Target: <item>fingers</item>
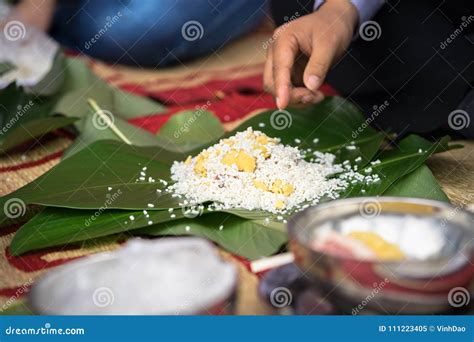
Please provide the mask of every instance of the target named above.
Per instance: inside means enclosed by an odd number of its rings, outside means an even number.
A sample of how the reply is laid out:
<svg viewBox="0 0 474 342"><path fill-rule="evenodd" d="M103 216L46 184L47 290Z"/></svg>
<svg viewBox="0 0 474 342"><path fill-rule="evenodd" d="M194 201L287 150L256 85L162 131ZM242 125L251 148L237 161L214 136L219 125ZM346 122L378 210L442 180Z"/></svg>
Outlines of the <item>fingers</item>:
<svg viewBox="0 0 474 342"><path fill-rule="evenodd" d="M304 87L295 87L292 83L292 74L294 71L296 57L299 50L297 41L288 37L280 37L273 45L268 47L263 79L265 90L271 93L275 96L278 109L284 109L290 104L294 106L308 105L320 102L324 99L324 95L317 90L313 91Z"/></svg>
<svg viewBox="0 0 474 342"><path fill-rule="evenodd" d="M264 87L265 91L266 91L274 95L275 95L274 89L273 76L273 57L272 48L273 47L269 46L267 51L266 62L265 62L263 79Z"/></svg>
<svg viewBox="0 0 474 342"><path fill-rule="evenodd" d="M324 95L320 92L318 91L314 93L304 87L299 87L295 88L290 89L290 104L293 105L307 105L317 103L323 100L324 99Z"/></svg>
<svg viewBox="0 0 474 342"><path fill-rule="evenodd" d="M324 97L322 93L318 92L316 94L303 87L298 87L296 88L291 85L289 89L289 104L297 106L300 105L305 105L321 101ZM274 85L273 68L273 53L271 45L267 52L267 57L264 68L264 74L263 79L264 85L264 89L268 92L276 96L276 93Z"/></svg>
<svg viewBox="0 0 474 342"><path fill-rule="evenodd" d="M310 90L314 92L321 86L324 80L336 53L337 47L331 39L321 39L319 40L314 40L312 46L312 51L307 65L305 69L303 78L305 86Z"/></svg>
<svg viewBox="0 0 474 342"><path fill-rule="evenodd" d="M276 104L279 109L283 109L288 106L290 99L290 91L292 87L291 80L291 75L292 69L298 50L298 44L296 40L292 35L287 37L281 37L275 41L273 48L272 46L273 59L272 63L273 79L276 98Z"/></svg>

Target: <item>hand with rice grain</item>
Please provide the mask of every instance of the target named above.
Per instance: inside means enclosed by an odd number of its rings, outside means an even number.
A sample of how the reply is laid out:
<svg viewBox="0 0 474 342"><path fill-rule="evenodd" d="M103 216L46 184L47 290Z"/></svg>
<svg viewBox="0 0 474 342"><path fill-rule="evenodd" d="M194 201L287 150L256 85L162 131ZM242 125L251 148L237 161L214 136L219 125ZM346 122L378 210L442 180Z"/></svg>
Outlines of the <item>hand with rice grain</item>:
<svg viewBox="0 0 474 342"><path fill-rule="evenodd" d="M347 0L329 0L317 11L287 23L276 29L273 36L272 43L267 51L267 57L264 74L264 85L266 90L274 95L278 108L283 109L289 105L306 105L320 102L325 97L319 90L331 65L340 58L351 42L358 18L357 9Z"/></svg>

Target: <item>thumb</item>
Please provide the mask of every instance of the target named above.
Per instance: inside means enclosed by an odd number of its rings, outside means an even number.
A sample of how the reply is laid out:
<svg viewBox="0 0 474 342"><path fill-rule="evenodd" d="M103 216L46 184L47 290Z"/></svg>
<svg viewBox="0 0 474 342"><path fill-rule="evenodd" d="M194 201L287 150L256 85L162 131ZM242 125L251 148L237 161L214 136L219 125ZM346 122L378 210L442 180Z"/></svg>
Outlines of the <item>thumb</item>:
<svg viewBox="0 0 474 342"><path fill-rule="evenodd" d="M335 53L336 48L327 43L323 41L316 42L315 40L313 43L311 55L305 69L303 78L305 86L310 90L314 92L321 86L324 80L333 60Z"/></svg>

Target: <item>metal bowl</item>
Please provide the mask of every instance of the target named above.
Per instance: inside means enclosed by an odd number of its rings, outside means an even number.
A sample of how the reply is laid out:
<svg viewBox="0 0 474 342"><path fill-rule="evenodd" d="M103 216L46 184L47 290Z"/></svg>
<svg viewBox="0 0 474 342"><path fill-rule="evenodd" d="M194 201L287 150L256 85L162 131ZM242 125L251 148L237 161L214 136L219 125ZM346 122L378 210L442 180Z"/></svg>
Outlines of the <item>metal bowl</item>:
<svg viewBox="0 0 474 342"><path fill-rule="evenodd" d="M116 251L108 253L102 253L76 260L54 269L43 276L33 285L28 297L28 306L34 313L44 315L228 315L234 313L234 309L237 280L237 271L233 265L223 260L215 253L215 261L221 264L225 272L191 278L197 280L190 283L186 283L192 294L178 302L172 302L173 309L168 306L164 308L160 299L164 296L171 297L162 291L158 297L150 296L150 288L158 285L154 283L136 281L132 275L122 268L120 251L124 251L123 247ZM143 244L149 244L149 248L162 248L163 244L168 244L168 254L164 253L162 257L169 261L177 259L169 254L179 252L180 248L185 248L198 250L207 249L211 252L215 250L214 246L203 239L189 237L184 238L169 238L156 240L143 240L139 239L131 240L125 246L135 243L133 253L126 254L136 265L135 272L152 272L159 282L163 273L142 269L143 252L137 246L136 240ZM222 279L223 273L226 278L225 285L219 288L219 294L213 293L213 297L200 301L199 305L191 304L191 297L203 297L199 290L217 279ZM78 291L78 284L73 282L88 282L92 284L86 291ZM114 276L113 281L103 276L110 269L119 271L113 271ZM195 260L188 268L202 260L200 255L196 254ZM92 278L84 279L86 273L96 275Z"/></svg>
<svg viewBox="0 0 474 342"><path fill-rule="evenodd" d="M474 215L457 207L439 201L397 197L366 197L337 200L311 207L293 216L288 223L290 239L290 247L294 254L296 263L304 273L309 274L319 290L345 312L356 314L367 312L374 312L386 314L422 314L446 312L456 307L468 304L470 299L469 288L472 284L474 276ZM361 259L317 251L313 247L318 230L325 229L329 226L336 230L350 218L358 217L369 221L376 217L382 223L384 217L396 217L404 219L407 215L428 222L429 229L443 238L443 247L437 255L421 260L414 258L409 258L403 261L385 261ZM417 227L408 227L406 233L410 233L409 229L417 229ZM423 246L424 241L420 239L419 246Z"/></svg>

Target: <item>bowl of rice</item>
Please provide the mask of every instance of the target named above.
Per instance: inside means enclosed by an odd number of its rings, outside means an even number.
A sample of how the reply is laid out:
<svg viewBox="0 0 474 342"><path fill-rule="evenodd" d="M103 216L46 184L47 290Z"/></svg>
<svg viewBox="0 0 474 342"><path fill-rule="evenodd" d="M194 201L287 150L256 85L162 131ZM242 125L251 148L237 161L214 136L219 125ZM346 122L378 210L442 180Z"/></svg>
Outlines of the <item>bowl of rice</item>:
<svg viewBox="0 0 474 342"><path fill-rule="evenodd" d="M353 315L370 312L386 314L419 314L440 313L469 306L471 296L470 287L474 278L474 215L450 204L430 200L396 197L365 197L336 200L308 208L291 217L288 222L291 249L294 254L296 264L306 273L310 274L315 286L337 305Z"/></svg>
<svg viewBox="0 0 474 342"><path fill-rule="evenodd" d="M237 282L237 270L233 264L222 259L213 244L201 238L187 237L183 238L166 238L154 240L132 239L115 251L100 253L73 261L48 272L34 284L29 294L28 301L29 308L36 314L47 315L225 315L233 314Z"/></svg>

